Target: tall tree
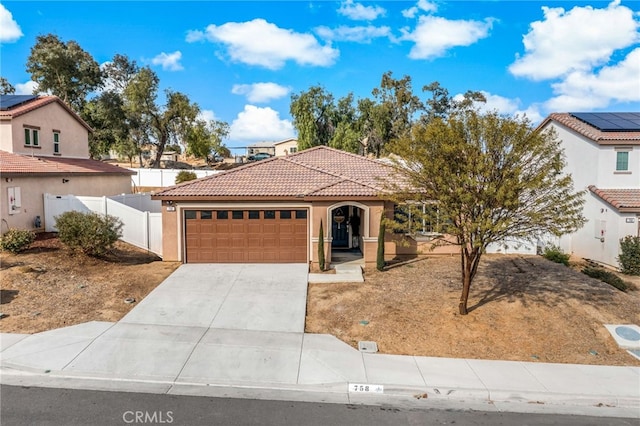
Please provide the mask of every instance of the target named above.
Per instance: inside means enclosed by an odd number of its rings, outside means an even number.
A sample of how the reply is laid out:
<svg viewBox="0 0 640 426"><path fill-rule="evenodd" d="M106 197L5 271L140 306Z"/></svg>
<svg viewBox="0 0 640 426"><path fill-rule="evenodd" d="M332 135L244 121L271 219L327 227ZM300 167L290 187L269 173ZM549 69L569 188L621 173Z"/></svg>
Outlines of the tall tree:
<svg viewBox="0 0 640 426"><path fill-rule="evenodd" d="M306 91L291 96L290 112L293 117L293 124L298 133L298 146L300 150L308 149L314 146L323 145L328 146L335 129L334 124L335 108L333 95L320 86L312 86Z"/></svg>
<svg viewBox="0 0 640 426"><path fill-rule="evenodd" d="M469 90L463 94L460 99L450 96L449 91L438 82L436 81L422 87L423 92L431 92L431 98L426 100L425 105L426 112L419 118L424 124L435 118L445 118L450 114L459 111L473 109L477 103L486 103L486 98L481 92Z"/></svg>
<svg viewBox="0 0 640 426"><path fill-rule="evenodd" d="M221 141L229 135L229 127L228 123L222 121L214 120L207 122L203 120L198 120L188 133L186 138L187 152L188 154L208 161L211 155L227 156L228 150Z"/></svg>
<svg viewBox="0 0 640 426"><path fill-rule="evenodd" d="M27 72L31 74L31 79L37 83L37 92L49 92L59 97L76 111L81 111L88 94L100 87L102 80L100 67L90 54L82 49L79 44L74 41L63 42L55 34L37 36L35 45L31 49L26 66Z"/></svg>
<svg viewBox="0 0 640 426"><path fill-rule="evenodd" d="M526 118L500 116L497 112L481 114L471 108L449 114L446 118L435 117L427 124L416 124L410 134L393 142L389 148L403 160L395 162L398 178L405 185L391 184L388 189L389 199L399 204L414 201L433 201L442 221L447 222L447 233L455 237L460 247L462 291L459 306L459 313L466 316L469 293L482 255L490 243L503 243L510 240L535 242L544 236L571 233L585 223L582 216L583 192L574 192L571 176L562 173L564 165L564 155L555 134L534 129Z"/></svg>
<svg viewBox="0 0 640 426"><path fill-rule="evenodd" d="M129 117L137 123L137 131L141 132L139 142L155 145L155 157L152 163L152 167L156 168L160 166L160 160L165 147L169 143L183 143L192 127L200 110L197 104L191 102L187 96L179 92L165 91L167 103L163 106L157 105L159 78L150 68L144 67L136 74L126 87L125 92L125 109Z"/></svg>
<svg viewBox="0 0 640 426"><path fill-rule="evenodd" d="M14 94L15 92L15 87L9 83L9 81L5 78L0 76L0 95L7 95Z"/></svg>

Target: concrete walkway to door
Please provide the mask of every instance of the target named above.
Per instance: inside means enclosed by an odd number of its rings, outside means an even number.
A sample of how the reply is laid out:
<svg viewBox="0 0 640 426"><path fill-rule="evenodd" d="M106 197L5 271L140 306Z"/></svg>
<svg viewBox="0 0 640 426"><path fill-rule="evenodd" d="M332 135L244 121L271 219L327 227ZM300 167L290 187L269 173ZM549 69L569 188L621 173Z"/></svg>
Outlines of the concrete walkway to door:
<svg viewBox="0 0 640 426"><path fill-rule="evenodd" d="M148 295L145 299L120 321L126 323L214 328L220 329L289 332L304 332L307 290L307 276L308 266L304 264L184 264Z"/></svg>

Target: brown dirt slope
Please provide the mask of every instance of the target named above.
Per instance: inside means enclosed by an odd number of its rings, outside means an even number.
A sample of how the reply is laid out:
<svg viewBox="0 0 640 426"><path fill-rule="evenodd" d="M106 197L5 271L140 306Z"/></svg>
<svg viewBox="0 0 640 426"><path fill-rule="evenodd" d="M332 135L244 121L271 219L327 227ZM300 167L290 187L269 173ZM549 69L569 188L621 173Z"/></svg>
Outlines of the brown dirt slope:
<svg viewBox="0 0 640 426"><path fill-rule="evenodd" d="M90 321L117 321L132 309L135 304L128 304L123 301L131 296L138 302L180 265L174 262L163 262L155 255L122 242L117 242L113 253L104 259L98 259L70 252L51 234L41 234L28 250L17 255L4 252L0 253L0 311L4 316L0 321L0 331L14 333L33 333Z"/></svg>
<svg viewBox="0 0 640 426"><path fill-rule="evenodd" d="M469 300L470 313L464 317L456 312L461 289L458 257L432 257L390 268L383 272L366 270L365 284L315 284L309 286L306 331L310 333L330 333L357 348L358 340L376 341L381 353L429 356L484 359L495 359L565 363L618 365L640 365L639 361L618 346L602 324L640 324L640 291L625 293L572 269L537 256L485 255L482 260Z"/></svg>

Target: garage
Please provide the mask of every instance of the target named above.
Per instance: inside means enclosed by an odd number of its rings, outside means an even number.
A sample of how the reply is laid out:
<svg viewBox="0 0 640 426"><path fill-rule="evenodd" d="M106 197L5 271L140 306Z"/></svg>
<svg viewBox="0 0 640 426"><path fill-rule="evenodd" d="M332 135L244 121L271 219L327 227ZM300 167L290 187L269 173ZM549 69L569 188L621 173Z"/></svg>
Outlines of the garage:
<svg viewBox="0 0 640 426"><path fill-rule="evenodd" d="M187 209L184 213L185 233L185 251L187 263L308 263L308 210L290 210L286 209L268 210Z"/></svg>

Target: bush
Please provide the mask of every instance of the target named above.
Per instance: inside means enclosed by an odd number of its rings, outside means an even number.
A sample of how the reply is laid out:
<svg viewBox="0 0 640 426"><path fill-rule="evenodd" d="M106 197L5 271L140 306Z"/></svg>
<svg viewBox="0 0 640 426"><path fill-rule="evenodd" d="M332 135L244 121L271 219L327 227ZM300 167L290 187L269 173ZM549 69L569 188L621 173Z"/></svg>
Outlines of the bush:
<svg viewBox="0 0 640 426"><path fill-rule="evenodd" d="M620 264L621 270L624 274L633 275L640 275L640 237L630 235L620 240L620 254L617 260Z"/></svg>
<svg viewBox="0 0 640 426"><path fill-rule="evenodd" d="M324 237L323 224L321 219L318 240L318 259L319 269L322 271L326 270L325 269L325 263L326 263L324 247Z"/></svg>
<svg viewBox="0 0 640 426"><path fill-rule="evenodd" d="M616 288L624 292L634 287L632 284L625 281L615 274L602 268L592 267L586 267L582 269L583 273L589 276L600 280L611 285Z"/></svg>
<svg viewBox="0 0 640 426"><path fill-rule="evenodd" d="M122 223L120 219L113 216L94 213L84 213L76 211L68 211L59 216L55 217L60 241L71 249L80 251L87 255L99 257L105 255L112 249L114 244L122 235Z"/></svg>
<svg viewBox="0 0 640 426"><path fill-rule="evenodd" d="M556 263L564 264L565 266L569 266L569 261L570 255L565 253L558 247L554 245L552 245L545 248L542 255L546 259Z"/></svg>
<svg viewBox="0 0 640 426"><path fill-rule="evenodd" d="M15 254L26 250L35 239L36 237L35 233L31 230L19 229L11 229L0 237L0 247L1 249Z"/></svg>
<svg viewBox="0 0 640 426"><path fill-rule="evenodd" d="M381 216L379 231L378 240L377 254L376 261L376 268L380 271L384 270L385 264L385 253L384 248L386 227L385 226L385 216L384 211Z"/></svg>
<svg viewBox="0 0 640 426"><path fill-rule="evenodd" d="M183 170L183 171L178 172L175 179L175 184L177 184L197 179L197 177L196 172Z"/></svg>

